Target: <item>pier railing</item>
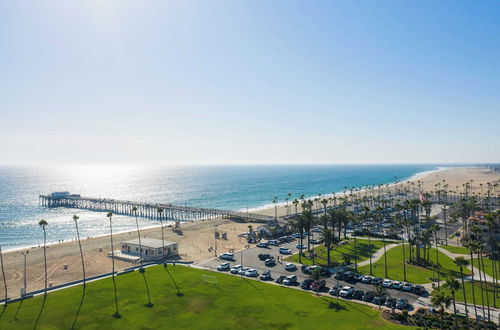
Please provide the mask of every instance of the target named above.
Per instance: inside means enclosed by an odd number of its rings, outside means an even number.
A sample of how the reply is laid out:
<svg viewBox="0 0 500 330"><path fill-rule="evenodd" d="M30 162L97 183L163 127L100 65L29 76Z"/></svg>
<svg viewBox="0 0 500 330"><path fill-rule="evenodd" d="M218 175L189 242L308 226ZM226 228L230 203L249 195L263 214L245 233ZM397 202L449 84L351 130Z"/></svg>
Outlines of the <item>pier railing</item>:
<svg viewBox="0 0 500 330"><path fill-rule="evenodd" d="M209 208L201 208L161 203L152 203L122 200L75 196L63 196L41 195L39 197L40 205L48 207L63 207L108 212L110 211L116 214L131 216L136 216L154 219L160 219L176 221L190 221L203 220L217 218L224 218L239 219L247 221L252 221L265 222L274 220L274 217L260 214L228 210L224 210ZM133 211L134 206L138 211Z"/></svg>

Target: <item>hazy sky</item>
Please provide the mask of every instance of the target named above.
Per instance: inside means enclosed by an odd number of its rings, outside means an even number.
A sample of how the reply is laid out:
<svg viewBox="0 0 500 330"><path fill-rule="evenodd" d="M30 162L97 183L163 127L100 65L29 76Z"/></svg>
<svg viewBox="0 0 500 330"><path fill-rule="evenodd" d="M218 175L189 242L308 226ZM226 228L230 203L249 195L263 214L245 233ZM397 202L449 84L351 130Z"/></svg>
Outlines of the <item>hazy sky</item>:
<svg viewBox="0 0 500 330"><path fill-rule="evenodd" d="M0 163L331 163L500 162L500 1L482 1L218 1L87 1L1 0L0 5Z"/></svg>

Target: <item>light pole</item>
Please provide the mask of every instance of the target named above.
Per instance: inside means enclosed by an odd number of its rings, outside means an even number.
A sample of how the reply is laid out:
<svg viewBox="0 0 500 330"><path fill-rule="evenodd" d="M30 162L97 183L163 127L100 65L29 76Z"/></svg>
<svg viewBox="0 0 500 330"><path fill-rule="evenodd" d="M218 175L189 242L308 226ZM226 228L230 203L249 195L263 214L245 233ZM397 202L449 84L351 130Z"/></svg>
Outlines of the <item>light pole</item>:
<svg viewBox="0 0 500 330"><path fill-rule="evenodd" d="M214 253L216 257L217 255L217 240L216 231L217 225L214 225Z"/></svg>

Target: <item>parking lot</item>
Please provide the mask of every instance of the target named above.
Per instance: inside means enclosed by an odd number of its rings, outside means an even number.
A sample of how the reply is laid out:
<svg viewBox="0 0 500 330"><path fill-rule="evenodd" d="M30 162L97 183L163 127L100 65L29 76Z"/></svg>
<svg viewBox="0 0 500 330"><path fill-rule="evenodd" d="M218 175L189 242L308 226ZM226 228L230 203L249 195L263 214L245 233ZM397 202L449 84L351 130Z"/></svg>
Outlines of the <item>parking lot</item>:
<svg viewBox="0 0 500 330"><path fill-rule="evenodd" d="M298 283L307 279L311 276L302 272L300 264L296 264L297 269L293 271L289 271L285 270L285 264L289 263L282 260L288 256L279 253L279 247L289 248L293 254L300 252L296 247L300 240L296 239L289 243L284 243L277 246L270 246L266 248L253 247L242 251L238 251L234 252L234 261L223 260L219 258L214 258L198 263L199 266L213 270L216 270L218 265L229 262L231 267L239 264L252 269L256 269L259 275L268 269L271 271L273 280L282 275L296 275ZM337 284L344 286L347 285L365 291L375 291L374 285L362 283L358 281L354 282L346 282L341 280L337 280L332 276L328 277L322 277L327 281L326 285L329 289ZM408 299L409 304L412 304L420 297L415 294L393 289L386 289L388 296L398 299L403 298ZM269 254L275 257L276 263L274 266L266 267L263 260L259 260L258 254ZM306 245L307 240L303 239L303 244ZM224 272L229 274L228 270ZM236 276L244 276L242 275L233 275Z"/></svg>

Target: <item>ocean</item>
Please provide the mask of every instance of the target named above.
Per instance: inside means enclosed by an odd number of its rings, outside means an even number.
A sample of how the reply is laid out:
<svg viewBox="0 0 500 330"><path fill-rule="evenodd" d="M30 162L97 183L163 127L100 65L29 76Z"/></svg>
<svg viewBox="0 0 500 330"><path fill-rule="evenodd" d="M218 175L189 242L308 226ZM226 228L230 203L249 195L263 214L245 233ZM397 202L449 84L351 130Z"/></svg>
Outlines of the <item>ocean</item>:
<svg viewBox="0 0 500 330"><path fill-rule="evenodd" d="M343 191L345 187L360 187L390 183L396 180L406 180L419 173L437 169L439 165L269 165L185 166L180 167L91 165L79 166L29 167L0 166L0 244L4 250L26 247L40 244L43 240L42 231L37 222L42 219L48 220L47 236L50 243L62 239L66 240L76 238L72 217L75 213L80 217L79 224L81 237L104 235L108 233L107 220L105 213L61 208L50 209L39 206L39 195L59 191L67 191L85 196L163 203L234 210L252 210L272 205L272 201L276 196L279 202L284 202L289 192L292 200L303 194L308 197ZM116 215L114 219L115 232L134 230L135 219ZM140 219L141 228L158 225L158 220Z"/></svg>

